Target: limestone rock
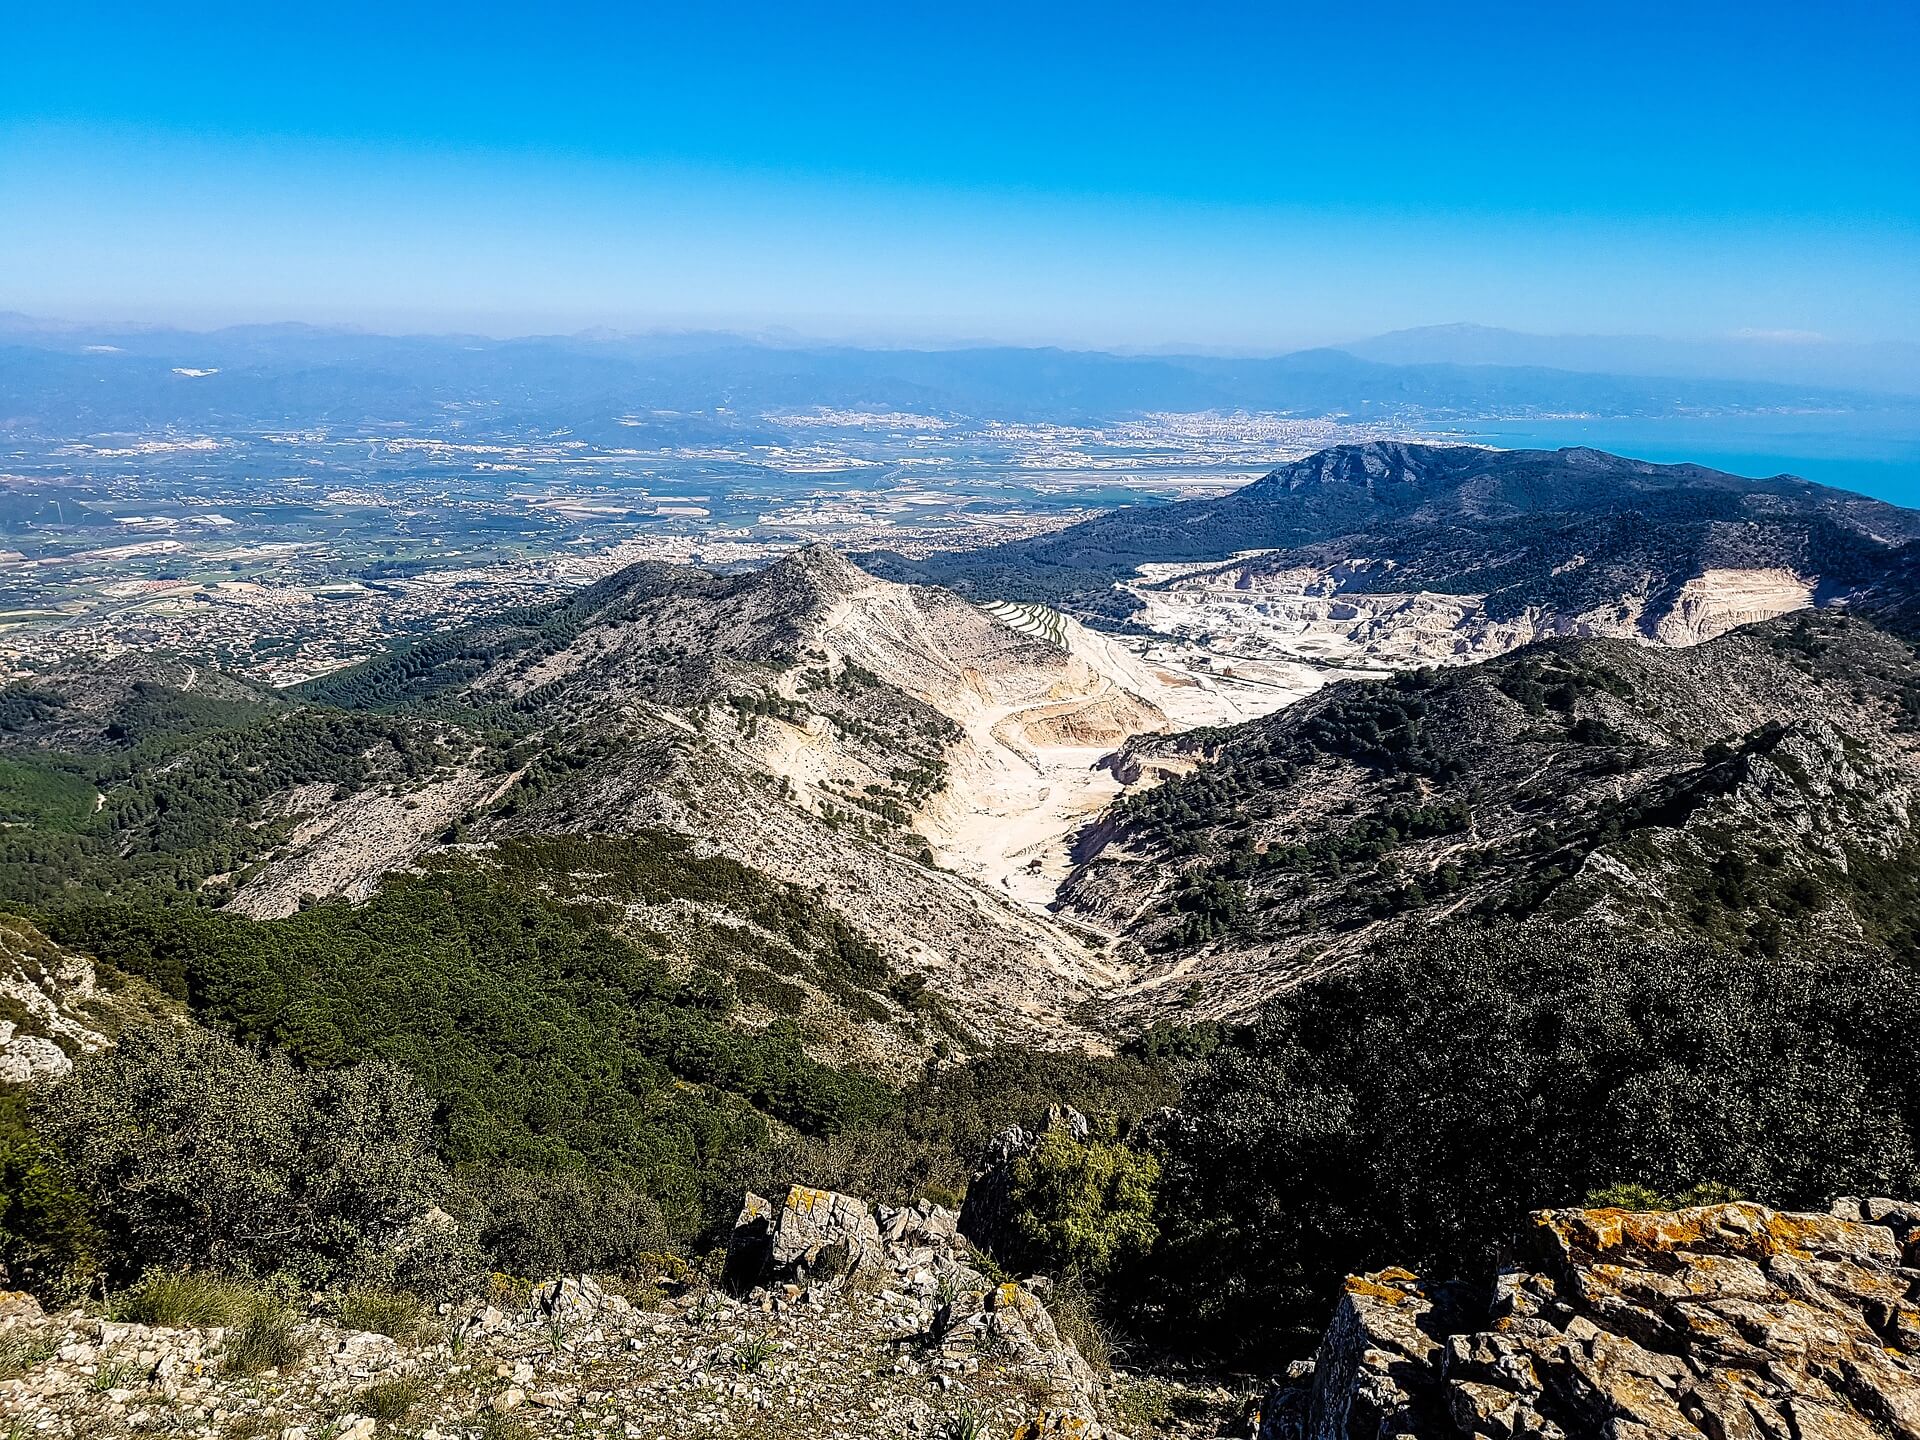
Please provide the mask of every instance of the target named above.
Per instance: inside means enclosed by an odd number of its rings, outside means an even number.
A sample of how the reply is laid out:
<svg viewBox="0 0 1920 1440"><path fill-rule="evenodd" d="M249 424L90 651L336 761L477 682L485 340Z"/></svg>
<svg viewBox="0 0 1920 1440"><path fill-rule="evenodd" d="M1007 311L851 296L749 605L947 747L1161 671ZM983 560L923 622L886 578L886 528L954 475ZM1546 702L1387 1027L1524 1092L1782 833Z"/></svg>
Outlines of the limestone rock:
<svg viewBox="0 0 1920 1440"><path fill-rule="evenodd" d="M739 1289L759 1283L808 1280L831 1282L882 1266L887 1256L872 1209L863 1200L829 1191L794 1185L776 1210L759 1196L747 1195L729 1243L727 1270L729 1282Z"/></svg>
<svg viewBox="0 0 1920 1440"><path fill-rule="evenodd" d="M59 948L24 919L0 915L0 1011L9 1017L0 1020L0 1083L17 1084L59 1077L71 1071L75 1055L99 1049L107 1043L94 1010L102 1008L92 962Z"/></svg>
<svg viewBox="0 0 1920 1440"><path fill-rule="evenodd" d="M600 1286L591 1277L583 1275L549 1281L534 1287L527 1305L528 1316L537 1322L556 1325L589 1323L598 1317L606 1302L606 1297Z"/></svg>
<svg viewBox="0 0 1920 1440"><path fill-rule="evenodd" d="M1920 1440L1920 1269L1912 1264L1920 1206L1895 1200L1848 1198L1827 1214L1783 1213L1745 1202L1643 1214L1610 1209L1540 1211L1530 1241L1538 1269L1512 1269L1496 1277L1482 1329L1466 1324L1461 1307L1403 1270L1350 1278L1312 1369L1276 1384L1263 1407L1262 1440L1381 1440L1388 1436L1467 1436L1634 1440L1812 1440L1816 1437Z"/></svg>

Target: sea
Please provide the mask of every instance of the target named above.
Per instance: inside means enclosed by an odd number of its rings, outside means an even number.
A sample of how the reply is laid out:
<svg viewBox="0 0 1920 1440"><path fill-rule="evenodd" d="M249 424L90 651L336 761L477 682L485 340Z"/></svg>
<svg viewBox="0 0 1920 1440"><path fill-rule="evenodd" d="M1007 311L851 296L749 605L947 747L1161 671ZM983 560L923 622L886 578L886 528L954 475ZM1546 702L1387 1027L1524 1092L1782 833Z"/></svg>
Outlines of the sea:
<svg viewBox="0 0 1920 1440"><path fill-rule="evenodd" d="M1470 422L1456 432L1461 440L1507 448L1554 448L1584 446L1659 463L1692 462L1755 479L1787 474L1913 508L1920 508L1920 399L1867 411L1662 417L1651 419L1526 419Z"/></svg>

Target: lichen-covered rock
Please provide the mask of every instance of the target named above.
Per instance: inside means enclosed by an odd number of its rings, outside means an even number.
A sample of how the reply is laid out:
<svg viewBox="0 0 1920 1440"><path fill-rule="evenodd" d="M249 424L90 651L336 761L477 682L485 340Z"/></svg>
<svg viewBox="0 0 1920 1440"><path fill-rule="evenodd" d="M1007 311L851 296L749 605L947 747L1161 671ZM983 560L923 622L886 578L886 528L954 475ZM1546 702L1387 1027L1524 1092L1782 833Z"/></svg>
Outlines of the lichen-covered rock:
<svg viewBox="0 0 1920 1440"><path fill-rule="evenodd" d="M1476 1436L1581 1440L1700 1440L1920 1440L1920 1268L1915 1265L1920 1206L1899 1200L1848 1198L1827 1214L1793 1214L1743 1202L1648 1214L1601 1208L1540 1212L1531 1239L1537 1265L1500 1274L1482 1318L1471 1324L1404 1270L1351 1278L1312 1369L1274 1387L1263 1410L1262 1440L1376 1440L1388 1436Z"/></svg>
<svg viewBox="0 0 1920 1440"><path fill-rule="evenodd" d="M757 1284L792 1281L831 1283L884 1266L887 1254L872 1208L857 1198L810 1187L792 1186L777 1209L759 1196L747 1194L729 1242L726 1273L729 1283L739 1290Z"/></svg>

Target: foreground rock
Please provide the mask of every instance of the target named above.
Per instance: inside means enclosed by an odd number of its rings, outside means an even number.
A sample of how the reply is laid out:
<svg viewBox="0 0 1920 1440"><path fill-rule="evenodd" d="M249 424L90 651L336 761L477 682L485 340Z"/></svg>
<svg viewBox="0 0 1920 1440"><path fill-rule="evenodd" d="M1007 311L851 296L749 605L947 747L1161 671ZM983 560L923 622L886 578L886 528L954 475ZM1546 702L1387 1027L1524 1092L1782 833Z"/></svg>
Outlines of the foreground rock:
<svg viewBox="0 0 1920 1440"><path fill-rule="evenodd" d="M1391 1436L1458 1436L1699 1440L1920 1440L1920 1204L1875 1199L1838 1201L1831 1214L1788 1214L1745 1202L1650 1214L1607 1209L1541 1212L1531 1238L1536 1266L1504 1271L1476 1308L1460 1288L1430 1285L1401 1269L1350 1278L1319 1352L1267 1397L1261 1440L1371 1440Z"/></svg>
<svg viewBox="0 0 1920 1440"><path fill-rule="evenodd" d="M431 1338L410 1344L312 1319L298 1327L299 1361L252 1377L232 1374L230 1332L117 1324L77 1312L48 1318L25 1296L0 1297L0 1412L25 1436L122 1439L150 1435L291 1440L363 1440L379 1432L435 1440L578 1437L600 1440L798 1440L798 1436L869 1440L980 1434L1003 1439L1120 1440L1103 1422L1104 1389L1030 1289L993 1284L967 1263L952 1213L930 1205L875 1212L851 1197L796 1188L776 1207L749 1196L747 1228L809 1242L760 1252L769 1269L743 1294L691 1287L675 1297L641 1286L624 1295L585 1275L546 1282L520 1303L471 1306L435 1321ZM850 1231L872 1245L866 1259L827 1278L818 1261Z"/></svg>

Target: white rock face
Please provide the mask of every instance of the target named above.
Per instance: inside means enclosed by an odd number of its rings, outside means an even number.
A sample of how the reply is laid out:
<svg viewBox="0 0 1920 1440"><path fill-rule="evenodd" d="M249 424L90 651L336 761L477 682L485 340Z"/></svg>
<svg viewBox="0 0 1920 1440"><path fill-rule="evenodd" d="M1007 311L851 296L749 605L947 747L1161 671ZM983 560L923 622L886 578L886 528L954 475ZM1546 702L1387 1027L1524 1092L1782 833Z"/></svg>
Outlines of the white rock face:
<svg viewBox="0 0 1920 1440"><path fill-rule="evenodd" d="M61 1076L72 1070L72 1055L101 1049L107 1042L88 1010L96 995L96 975L90 960L60 949L23 920L0 915L0 1005L12 1018L0 1019L0 1082L14 1084Z"/></svg>
<svg viewBox="0 0 1920 1440"><path fill-rule="evenodd" d="M409 863L448 825L505 788L499 779L462 768L451 777L396 794L370 788L335 798L331 785L302 785L284 797L279 813L300 818L288 840L284 857L241 888L229 903L231 909L259 920L294 914L303 895L342 896L357 902L371 897L384 875Z"/></svg>
<svg viewBox="0 0 1920 1440"><path fill-rule="evenodd" d="M1781 569L1709 569L1682 584L1675 599L1627 593L1608 605L1571 614L1537 607L1498 620L1488 613L1485 595L1394 590L1392 562L1359 562L1350 565L1266 570L1253 565L1146 567L1176 573L1147 575L1129 588L1142 602L1141 624L1224 656L1369 670L1466 663L1487 659L1538 640L1556 637L1620 638L1667 645L1694 645L1737 627L1812 606L1814 587L1802 577Z"/></svg>
<svg viewBox="0 0 1920 1440"><path fill-rule="evenodd" d="M1654 635L1662 644L1681 645L1698 643L1736 628L1814 605L1814 587L1803 578L1783 569L1709 569L1683 585L1678 602L1658 621Z"/></svg>

